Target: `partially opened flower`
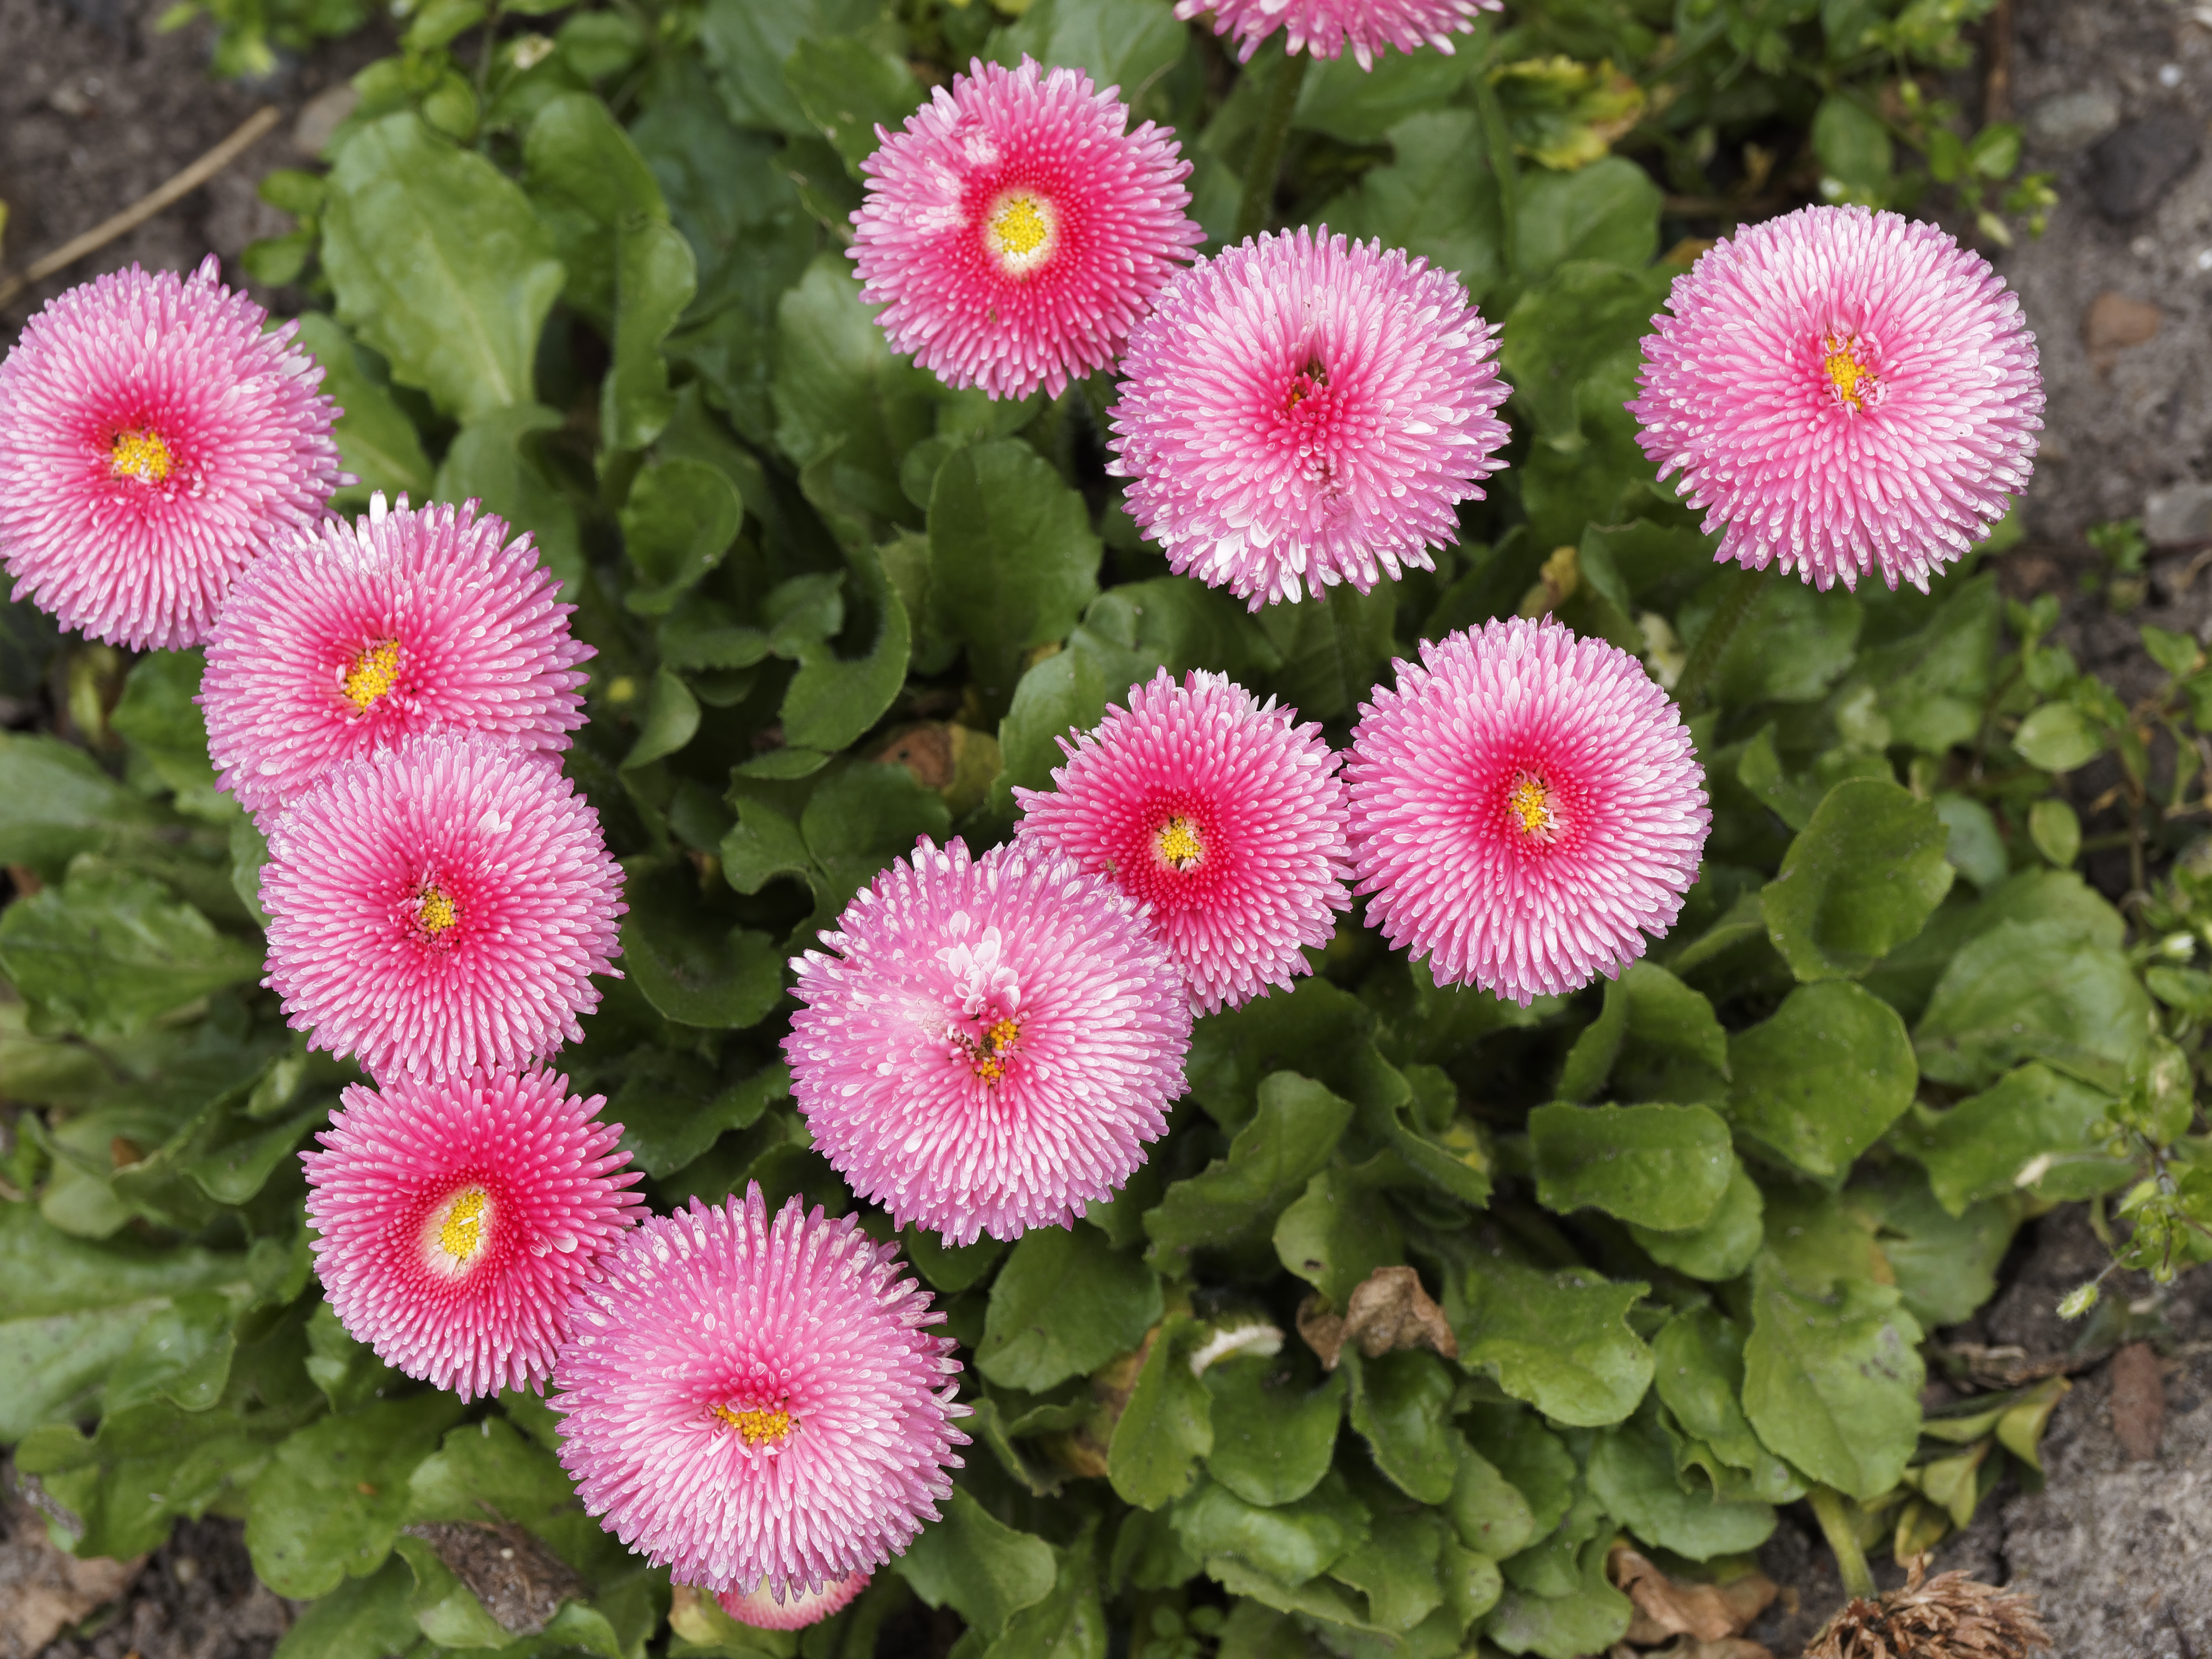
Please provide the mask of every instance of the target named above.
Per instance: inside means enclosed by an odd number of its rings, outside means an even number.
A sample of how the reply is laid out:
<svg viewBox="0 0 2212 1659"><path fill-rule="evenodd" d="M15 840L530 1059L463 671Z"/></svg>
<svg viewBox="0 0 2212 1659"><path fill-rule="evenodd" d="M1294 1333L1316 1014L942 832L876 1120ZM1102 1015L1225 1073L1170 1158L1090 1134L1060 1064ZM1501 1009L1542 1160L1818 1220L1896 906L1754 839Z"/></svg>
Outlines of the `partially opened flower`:
<svg viewBox="0 0 2212 1659"><path fill-rule="evenodd" d="M332 400L317 392L323 371L292 343L296 321L264 333L264 309L221 285L219 264L212 254L190 278L137 268L101 276L59 295L27 323L21 340L0 363L0 552L21 597L89 638L133 649L189 647L206 635L237 574L283 532L313 525L341 482Z"/></svg>
<svg viewBox="0 0 2212 1659"><path fill-rule="evenodd" d="M1127 710L1110 707L1097 731L1061 744L1069 763L1054 771L1052 792L1018 789L1023 843L1071 856L1083 871L1101 872L1143 905L1187 982L1194 1014L1238 1006L1310 970L1302 950L1327 944L1349 902L1346 811L1338 761L1313 724L1294 725L1294 712L1264 704L1221 675L1194 670L1179 687L1163 669L1150 684L1131 687Z"/></svg>
<svg viewBox="0 0 2212 1659"><path fill-rule="evenodd" d="M1216 35L1235 35L1239 62L1249 62L1257 46L1279 27L1286 30L1285 52L1334 60L1348 46L1362 69L1370 70L1376 54L1387 45L1410 54L1425 43L1448 56L1455 52L1451 33L1468 32L1480 10L1500 10L1503 0L1177 0L1174 15L1185 21L1212 12Z"/></svg>
<svg viewBox="0 0 2212 1659"><path fill-rule="evenodd" d="M758 1629L795 1630L817 1623L842 1611L871 1583L872 1574L862 1571L833 1582L818 1593L801 1588L787 1591L780 1601L765 1582L749 1594L725 1589L717 1598L721 1609L736 1621Z"/></svg>
<svg viewBox="0 0 2212 1659"><path fill-rule="evenodd" d="M1405 568L1432 568L1430 549L1456 541L1456 505L1481 498L1508 431L1494 413L1510 393L1492 356L1496 331L1470 304L1456 276L1402 252L1331 235L1321 231L1259 236L1178 275L1132 336L1110 441L1132 518L1165 552L1172 568L1249 599L1252 609L1347 581L1361 592Z"/></svg>
<svg viewBox="0 0 2212 1659"><path fill-rule="evenodd" d="M1420 645L1421 665L1398 662L1396 688L1378 687L1361 708L1347 769L1358 894L1370 896L1368 919L1393 945L1427 957L1437 984L1470 983L1522 1005L1617 974L1671 926L1697 873L1710 818L1693 744L1675 707L1636 659L1600 639L1580 639L1559 623L1513 618Z"/></svg>
<svg viewBox="0 0 2212 1659"><path fill-rule="evenodd" d="M509 543L507 523L470 503L386 510L381 495L357 524L332 520L287 538L242 574L210 640L200 697L220 783L257 815L286 803L339 759L391 745L413 733L443 726L496 733L532 749L564 750L582 720L580 665L592 651L569 634L569 612L526 535Z"/></svg>
<svg viewBox="0 0 2212 1659"><path fill-rule="evenodd" d="M311 1046L357 1057L374 1077L434 1077L520 1067L581 1036L576 1016L598 1006L591 975L610 972L619 947L621 870L605 850L597 815L550 757L486 735L436 733L337 763L274 821L259 896L268 916L269 978L295 1028L312 1030Z"/></svg>
<svg viewBox="0 0 2212 1659"><path fill-rule="evenodd" d="M829 1598L903 1550L951 1489L946 1469L959 1467L954 1343L927 1330L944 1318L903 1271L894 1246L872 1243L852 1217L833 1221L793 1196L771 1220L757 1182L743 1198L646 1220L579 1290L556 1371L562 1459L585 1508L629 1547L684 1583L785 1601L802 1592Z"/></svg>
<svg viewBox="0 0 2212 1659"><path fill-rule="evenodd" d="M1144 1158L1143 1145L1164 1133L1166 1106L1181 1093L1192 1020L1182 981L1134 903L1106 881L1043 849L1000 847L973 860L957 839L941 849L925 841L857 895L817 951L793 961L800 1008L785 1042L795 1097L817 1147L860 1195L957 1245L1067 1222L1120 1187Z"/></svg>
<svg viewBox="0 0 2212 1659"><path fill-rule="evenodd" d="M2036 344L2014 296L1984 259L1936 226L1859 207L1814 206L1737 230L1679 278L1644 346L1640 397L1627 405L1641 422L1640 445L1722 538L1717 557L1763 569L1771 562L1824 589L1873 571L1893 590L1903 580L1926 592L1930 576L1987 535L2029 481L2045 402Z"/></svg>
<svg viewBox="0 0 2212 1659"><path fill-rule="evenodd" d="M317 1269L331 1307L346 1330L402 1372L470 1398L507 1389L540 1389L550 1374L572 1293L635 1218L641 1196L627 1189L642 1178L616 1145L623 1127L595 1121L605 1098L571 1096L566 1078L534 1072L432 1085L401 1079L376 1090L349 1086L316 1152L303 1152Z"/></svg>
<svg viewBox="0 0 2212 1659"><path fill-rule="evenodd" d="M1134 323L1203 234L1183 210L1191 198L1181 182L1191 171L1169 132L1149 123L1127 131L1129 108L1075 68L1045 69L1027 58L1014 70L976 60L891 135L878 127L881 148L861 165L869 179L849 252L891 344L955 387L981 387L994 398L1020 398L1042 386L1056 398L1072 380L1112 364Z"/></svg>

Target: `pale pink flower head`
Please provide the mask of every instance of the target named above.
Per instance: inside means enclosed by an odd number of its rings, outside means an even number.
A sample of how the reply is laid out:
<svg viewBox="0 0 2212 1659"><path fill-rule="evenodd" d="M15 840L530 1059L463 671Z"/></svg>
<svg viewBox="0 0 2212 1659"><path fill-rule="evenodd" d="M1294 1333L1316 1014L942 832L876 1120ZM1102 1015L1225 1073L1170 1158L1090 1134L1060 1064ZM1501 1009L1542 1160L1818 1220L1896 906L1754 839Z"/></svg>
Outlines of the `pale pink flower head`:
<svg viewBox="0 0 2212 1659"><path fill-rule="evenodd" d="M872 1582L872 1573L861 1571L830 1583L818 1594L801 1588L778 1598L765 1583L747 1595L732 1589L721 1592L716 1599L723 1611L737 1622L757 1628L773 1630L794 1630L808 1626L833 1616L852 1602Z"/></svg>
<svg viewBox="0 0 2212 1659"><path fill-rule="evenodd" d="M206 635L237 574L283 532L313 525L337 486L346 482L331 428L339 411L318 389L323 371L292 343L296 321L264 333L265 310L222 286L213 254L190 277L132 268L101 276L59 295L32 318L0 367L0 550L17 592L87 637L132 649L190 647Z"/></svg>
<svg viewBox="0 0 2212 1659"><path fill-rule="evenodd" d="M1379 686L1361 709L1347 769L1358 894L1370 896L1366 916L1392 945L1425 957L1438 985L1471 984L1522 1005L1617 975L1674 922L1686 890L1695 881L1711 817L1690 736L1672 702L1632 656L1600 639L1580 639L1562 625L1510 618L1420 645L1421 665L1398 661L1395 689Z"/></svg>
<svg viewBox="0 0 2212 1659"><path fill-rule="evenodd" d="M1824 589L1873 570L1893 590L1903 580L1926 592L1930 576L1985 537L2029 481L2045 402L2036 346L2016 299L1984 259L1936 226L1856 206L1809 206L1722 240L1678 279L1644 348L1641 396L1626 406L1641 422L1640 445L1722 538L1717 557L1763 569L1771 562Z"/></svg>
<svg viewBox="0 0 2212 1659"><path fill-rule="evenodd" d="M1347 581L1361 592L1405 568L1432 568L1430 549L1456 541L1456 505L1481 498L1508 432L1494 413L1510 393L1492 356L1497 331L1470 303L1456 276L1398 251L1331 236L1324 228L1250 240L1178 275L1130 338L1111 441L1132 518L1164 550L1173 569L1248 599L1252 609Z"/></svg>
<svg viewBox="0 0 2212 1659"><path fill-rule="evenodd" d="M924 840L854 897L819 951L793 960L800 1009L784 1042L796 1101L818 1149L860 1195L886 1208L897 1224L927 1228L963 1246L985 1232L1005 1240L1037 1225L1066 1225L1121 1186L1166 1127L1166 1106L1182 1093L1192 1018L1182 981L1136 905L1108 882L1040 848L1000 847L974 860L958 839L942 849Z"/></svg>
<svg viewBox="0 0 2212 1659"><path fill-rule="evenodd" d="M481 733L433 733L337 763L274 820L258 894L268 920L268 977L294 1027L311 1030L310 1046L356 1057L374 1076L433 1078L521 1067L582 1036L577 1018L599 1001L591 975L611 974L619 948L622 872L604 846L598 815L549 757Z"/></svg>
<svg viewBox="0 0 2212 1659"><path fill-rule="evenodd" d="M1191 170L1169 131L1149 122L1127 131L1129 108L1076 68L1044 69L1027 57L1015 70L976 59L892 135L878 126L881 148L861 165L869 179L849 252L890 343L956 388L981 387L994 398L1021 398L1042 386L1056 398L1072 380L1112 364L1134 323L1204 234L1183 210L1191 198L1181 182Z"/></svg>
<svg viewBox="0 0 2212 1659"><path fill-rule="evenodd" d="M771 1220L757 1182L743 1198L646 1220L578 1291L556 1374L562 1460L586 1510L630 1548L685 1583L791 1601L797 1592L834 1596L841 1581L873 1571L904 1549L951 1491L947 1468L959 1467L955 1343L928 1330L942 1321L889 1245L874 1243L851 1217L832 1222L794 1195Z"/></svg>
<svg viewBox="0 0 2212 1659"><path fill-rule="evenodd" d="M303 1152L317 1267L328 1300L344 1328L397 1370L468 1399L507 1389L542 1390L566 1331L569 1297L637 1217L639 1172L623 1170L629 1154L616 1150L622 1127L594 1121L605 1098L570 1096L567 1078L536 1072L428 1084L401 1078L379 1090L349 1086L316 1152Z"/></svg>
<svg viewBox="0 0 2212 1659"><path fill-rule="evenodd" d="M1371 70L1376 54L1387 45L1409 54L1425 43L1446 56L1455 53L1451 33L1469 32L1480 11L1502 9L1502 0L1176 0L1175 17L1185 21L1211 12L1216 35L1235 35L1239 62L1249 62L1257 46L1279 27L1286 31L1285 51L1330 60L1340 57L1348 46L1362 70Z"/></svg>
<svg viewBox="0 0 2212 1659"><path fill-rule="evenodd" d="M530 749L562 750L584 720L580 691L587 677L576 667L593 653L569 633L570 606L556 602L559 586L541 566L526 534L509 543L506 522L470 503L387 509L380 494L357 524L332 520L288 537L241 574L210 638L200 701L220 783L257 816L287 803L336 763L441 726L497 733Z"/></svg>
<svg viewBox="0 0 2212 1659"><path fill-rule="evenodd" d="M1131 687L1127 710L1109 706L1099 728L1060 744L1069 763L1054 770L1051 793L1018 788L1023 844L1071 857L1083 872L1101 873L1142 906L1185 981L1195 1015L1239 1006L1310 970L1302 949L1326 945L1350 902L1346 809L1339 763L1315 724L1294 725L1295 712L1261 703L1220 674L1195 670L1178 686L1163 668L1151 683Z"/></svg>

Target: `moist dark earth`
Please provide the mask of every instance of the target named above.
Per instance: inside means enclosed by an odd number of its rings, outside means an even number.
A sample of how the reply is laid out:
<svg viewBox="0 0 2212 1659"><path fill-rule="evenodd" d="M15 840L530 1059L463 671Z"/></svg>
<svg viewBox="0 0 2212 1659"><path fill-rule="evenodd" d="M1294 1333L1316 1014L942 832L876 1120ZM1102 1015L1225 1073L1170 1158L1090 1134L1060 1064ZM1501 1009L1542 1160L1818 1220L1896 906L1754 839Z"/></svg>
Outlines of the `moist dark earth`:
<svg viewBox="0 0 2212 1659"><path fill-rule="evenodd" d="M2029 166L2054 172L2061 200L2043 237L1984 249L2018 291L2039 343L2051 405L2021 543L1997 565L2008 592L2061 597L2061 640L2132 697L2155 688L2136 630L2146 621L2212 642L2212 6L2154 0L2015 0L2008 99L2026 130ZM2000 1488L1935 1562L2035 1593L2061 1659L2212 1659L2212 1272L2198 1271L2161 1294L2140 1277L2115 1275L2106 1294L2133 1311L2130 1335L2149 1340L2118 1364L2055 1316L2055 1303L2106 1260L2079 1207L2056 1212L2024 1229L1999 1297L1967 1327L1938 1334L1944 1347L2018 1350L2017 1366L2067 1365L2075 1383L2051 1422L2041 1494ZM229 171L99 252L0 307L0 342L54 292L129 263L187 270L212 249L236 286L245 246L289 227L253 190L267 169L307 164L343 108L345 78L389 46L379 30L283 62L267 82L242 86L210 78L204 21L164 35L151 27L165 0L0 0L0 199L8 204L0 269L17 270L149 192L268 104L283 118ZM294 1610L254 1581L238 1523L213 1518L184 1526L141 1566L82 1577L46 1547L39 1517L9 1497L0 1509L0 1659L33 1659L11 1620L39 1595L95 1598L38 1659L268 1659ZM1748 1634L1779 1656L1795 1655L1841 1599L1832 1561L1810 1524L1788 1516L1760 1559L1784 1594ZM2112 584L2085 531L2141 517L2153 544L2139 584ZM884 1650L941 1649L945 1635L921 1622L885 1630ZM2117 892L2126 872L2091 870Z"/></svg>

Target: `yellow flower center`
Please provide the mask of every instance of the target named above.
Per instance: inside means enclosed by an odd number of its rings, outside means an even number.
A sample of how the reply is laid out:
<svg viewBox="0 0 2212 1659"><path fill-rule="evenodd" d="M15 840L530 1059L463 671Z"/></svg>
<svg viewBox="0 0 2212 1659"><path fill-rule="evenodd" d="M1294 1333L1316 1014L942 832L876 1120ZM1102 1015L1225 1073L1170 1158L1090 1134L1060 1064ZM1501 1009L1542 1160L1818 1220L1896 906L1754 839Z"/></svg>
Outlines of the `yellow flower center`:
<svg viewBox="0 0 2212 1659"><path fill-rule="evenodd" d="M1048 256L1054 243L1057 215L1042 198L1026 191L1014 191L1001 197L986 217L985 245L1004 271L1018 275L1036 267Z"/></svg>
<svg viewBox="0 0 2212 1659"><path fill-rule="evenodd" d="M1204 850L1203 843L1195 828L1188 818L1179 815L1170 818L1156 835L1155 847L1162 860L1179 872L1187 872L1200 862Z"/></svg>
<svg viewBox="0 0 2212 1659"><path fill-rule="evenodd" d="M111 469L116 477L134 478L144 483L157 483L167 478L173 466L170 449L151 428L118 433L111 449Z"/></svg>
<svg viewBox="0 0 2212 1659"><path fill-rule="evenodd" d="M378 642L363 650L343 677L343 692L358 711L366 711L373 703L392 690L398 680L399 652L396 640Z"/></svg>
<svg viewBox="0 0 2212 1659"><path fill-rule="evenodd" d="M458 907L453 898L442 889L434 885L425 889L417 901L416 920L426 933L434 937L444 934L456 926L459 919Z"/></svg>
<svg viewBox="0 0 2212 1659"><path fill-rule="evenodd" d="M1880 384L1871 369L1861 360L1859 343L1849 337L1830 337L1824 343L1824 368L1839 400L1855 410L1862 410Z"/></svg>
<svg viewBox="0 0 2212 1659"><path fill-rule="evenodd" d="M974 1048L973 1061L975 1073L987 1083L994 1083L1005 1074L1006 1057L1010 1052L1018 1034L1018 1021L1008 1016L1000 1019L988 1028Z"/></svg>
<svg viewBox="0 0 2212 1659"><path fill-rule="evenodd" d="M1507 796L1507 811L1517 822L1523 833L1534 838L1549 841L1558 830L1559 821L1553 793L1540 779L1531 774L1522 773L1515 779Z"/></svg>
<svg viewBox="0 0 2212 1659"><path fill-rule="evenodd" d="M787 1409L782 1407L735 1410L721 1404L710 1407L711 1415L729 1428L734 1429L750 1447L764 1443L780 1447L798 1426Z"/></svg>
<svg viewBox="0 0 2212 1659"><path fill-rule="evenodd" d="M483 1246L486 1222L487 1195L481 1188L469 1188L456 1195L438 1232L437 1245L458 1263L466 1263Z"/></svg>

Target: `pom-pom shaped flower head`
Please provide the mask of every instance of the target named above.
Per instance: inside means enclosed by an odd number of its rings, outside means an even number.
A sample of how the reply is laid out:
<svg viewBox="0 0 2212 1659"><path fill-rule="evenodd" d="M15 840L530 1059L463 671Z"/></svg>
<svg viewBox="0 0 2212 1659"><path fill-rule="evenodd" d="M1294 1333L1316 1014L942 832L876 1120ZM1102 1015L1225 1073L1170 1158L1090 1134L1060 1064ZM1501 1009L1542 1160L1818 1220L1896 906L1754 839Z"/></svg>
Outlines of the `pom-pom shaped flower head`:
<svg viewBox="0 0 2212 1659"><path fill-rule="evenodd" d="M189 279L137 268L102 276L60 295L33 318L0 368L0 550L18 592L87 637L134 649L190 647L206 635L236 574L283 532L313 524L337 485L345 483L331 426L339 410L318 389L323 373L292 341L296 322L264 334L265 311L223 287L212 255Z"/></svg>
<svg viewBox="0 0 2212 1659"><path fill-rule="evenodd" d="M440 726L495 732L530 748L562 750L582 720L580 663L593 653L569 634L568 613L526 536L511 543L500 517L477 514L475 504L386 510L380 495L357 525L333 520L285 540L242 574L210 640L200 698L220 782L256 815L284 805L335 763Z"/></svg>
<svg viewBox="0 0 2212 1659"><path fill-rule="evenodd" d="M1362 592L1404 568L1431 568L1431 548L1456 541L1456 504L1480 498L1508 430L1494 412L1510 392L1492 357L1496 332L1471 306L1456 277L1398 251L1332 236L1262 234L1179 274L1131 337L1111 441L1133 520L1165 552L1172 568L1249 599L1252 609L1347 581Z"/></svg>
<svg viewBox="0 0 2212 1659"><path fill-rule="evenodd" d="M1579 639L1561 625L1514 618L1421 644L1421 665L1398 662L1395 689L1380 687L1361 709L1347 768L1358 893L1370 896L1367 917L1394 947L1427 956L1437 984L1469 983L1522 1004L1616 975L1671 926L1696 875L1711 817L1691 740L1674 706L1633 657L1598 639Z"/></svg>
<svg viewBox="0 0 2212 1659"><path fill-rule="evenodd" d="M717 1597L720 1608L735 1621L759 1629L797 1630L826 1620L848 1606L872 1581L872 1573L858 1572L834 1582L818 1594L801 1589L788 1592L779 1600L765 1583L748 1595L728 1589Z"/></svg>
<svg viewBox="0 0 2212 1659"><path fill-rule="evenodd" d="M615 1146L622 1128L593 1121L604 1098L570 1096L566 1078L534 1072L431 1085L400 1079L378 1091L354 1085L319 1140L324 1151L303 1152L319 1275L341 1324L389 1364L467 1399L507 1389L539 1389L550 1376L573 1291L635 1218L640 1196L626 1189L641 1179Z"/></svg>
<svg viewBox="0 0 2212 1659"><path fill-rule="evenodd" d="M871 1571L902 1552L951 1490L946 1468L958 1468L954 1343L927 1330L944 1317L902 1271L893 1246L873 1243L850 1217L832 1222L794 1197L770 1220L757 1182L744 1198L644 1221L579 1291L556 1370L562 1459L586 1509L632 1549L684 1582L717 1592L763 1590L788 1607L799 1592L830 1595L840 1580Z"/></svg>
<svg viewBox="0 0 2212 1659"><path fill-rule="evenodd" d="M435 1077L519 1068L581 1036L576 1016L598 1006L590 975L608 972L619 947L621 871L605 850L597 815L550 757L483 734L432 734L337 764L274 821L259 896L268 917L268 986L278 992L294 1028L312 1030L311 1046L356 1055L374 1077Z"/></svg>
<svg viewBox="0 0 2212 1659"><path fill-rule="evenodd" d="M1216 35L1235 35L1239 62L1249 62L1258 46L1279 27L1286 30L1285 51L1332 60L1348 47L1363 70L1371 70L1376 54L1387 45L1410 54L1425 43L1448 56L1455 52L1451 33L1468 33L1480 11L1501 9L1502 0L1177 0L1175 16L1185 21L1211 11Z"/></svg>
<svg viewBox="0 0 2212 1659"><path fill-rule="evenodd" d="M819 951L793 961L800 1009L784 1044L796 1100L818 1148L859 1194L885 1207L898 1224L924 1226L963 1246L982 1232L1010 1239L1036 1225L1065 1224L1117 1188L1143 1159L1143 1145L1164 1133L1166 1106L1181 1093L1192 1022L1185 986L1132 900L1063 857L1023 847L999 848L974 860L957 839L941 850L925 840L855 896Z"/></svg>
<svg viewBox="0 0 2212 1659"><path fill-rule="evenodd" d="M1858 207L1813 206L1741 230L1709 250L1673 287L1668 308L1645 341L1641 397L1626 405L1641 422L1641 447L1723 537L1717 557L1763 569L1772 561L1824 589L1875 570L1893 590L1903 580L1926 592L1930 576L1984 537L2028 482L2045 403L2036 346L2014 297L1984 259L1936 226Z"/></svg>
<svg viewBox="0 0 2212 1659"><path fill-rule="evenodd" d="M1110 707L1100 727L1072 744L1060 739L1069 763L1054 771L1052 793L1018 789L1023 843L1071 857L1083 871L1100 872L1142 904L1187 983L1194 1014L1239 1006L1310 969L1301 947L1321 947L1333 936L1337 913L1349 908L1346 811L1338 761L1313 724L1294 725L1294 712L1264 704L1221 675L1194 671L1179 687L1163 669L1152 683L1132 687L1127 710Z"/></svg>
<svg viewBox="0 0 2212 1659"><path fill-rule="evenodd" d="M980 387L994 398L1020 398L1042 386L1056 398L1072 380L1110 365L1124 347L1133 325L1203 234L1183 211L1190 198L1181 182L1190 170L1169 132L1149 123L1127 131L1128 107L1074 68L1044 69L1028 58L1015 70L976 60L893 135L877 129L882 147L861 165L869 177L850 253L890 343L957 388Z"/></svg>

